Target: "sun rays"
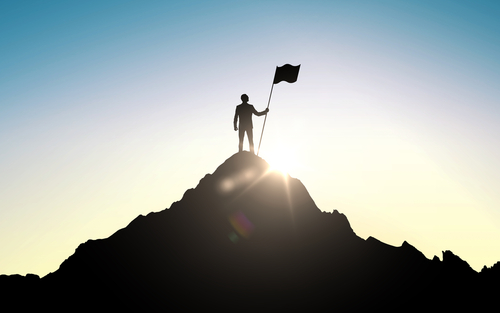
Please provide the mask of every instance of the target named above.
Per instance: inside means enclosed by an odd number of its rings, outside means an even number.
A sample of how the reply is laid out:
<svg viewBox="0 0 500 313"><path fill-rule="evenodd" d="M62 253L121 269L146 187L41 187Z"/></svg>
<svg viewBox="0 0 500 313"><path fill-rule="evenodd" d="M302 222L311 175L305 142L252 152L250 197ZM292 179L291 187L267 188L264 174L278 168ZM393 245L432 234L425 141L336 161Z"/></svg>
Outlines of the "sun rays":
<svg viewBox="0 0 500 313"><path fill-rule="evenodd" d="M228 220L234 231L230 232L228 236L233 243L237 243L241 237L248 240L258 223L259 219L255 217L255 212L248 215L246 202L248 195L254 194L255 199L263 198L272 200L258 205L272 209L268 212L263 210L260 214L265 214L276 215L284 217L289 214L288 218L293 228L295 228L293 197L290 184L292 182L288 172L292 164L291 159L284 155L274 154L274 164L266 163L270 166L259 165L262 159L258 161L259 157L252 155L251 158L256 158L229 174L219 178L217 189L220 194L224 197L229 197L227 208Z"/></svg>
<svg viewBox="0 0 500 313"><path fill-rule="evenodd" d="M262 157L268 162L270 166L270 170L279 172L286 176L295 170L297 165L297 161L294 153L286 149L281 148L277 148L270 151Z"/></svg>

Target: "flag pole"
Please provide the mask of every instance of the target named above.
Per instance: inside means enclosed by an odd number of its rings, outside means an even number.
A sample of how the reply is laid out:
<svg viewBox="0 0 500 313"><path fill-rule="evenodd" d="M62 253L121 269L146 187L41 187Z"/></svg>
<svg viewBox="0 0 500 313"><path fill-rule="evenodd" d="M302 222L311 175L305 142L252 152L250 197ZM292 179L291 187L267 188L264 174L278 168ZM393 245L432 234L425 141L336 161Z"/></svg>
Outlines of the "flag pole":
<svg viewBox="0 0 500 313"><path fill-rule="evenodd" d="M261 143L263 135L266 122L267 118L267 112L265 118L263 125L263 128L261 134L260 141L259 139L259 144L257 152L257 156L259 155ZM273 81L272 87L271 89L269 98L267 106L267 110L269 107L271 98L274 85L274 79Z"/></svg>

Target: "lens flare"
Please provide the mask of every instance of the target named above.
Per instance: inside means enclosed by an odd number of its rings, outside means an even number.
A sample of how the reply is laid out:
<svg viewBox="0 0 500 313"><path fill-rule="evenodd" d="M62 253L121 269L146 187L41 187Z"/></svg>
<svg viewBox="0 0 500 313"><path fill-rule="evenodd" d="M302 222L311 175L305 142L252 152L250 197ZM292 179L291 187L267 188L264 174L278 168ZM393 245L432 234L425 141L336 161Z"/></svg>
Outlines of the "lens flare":
<svg viewBox="0 0 500 313"><path fill-rule="evenodd" d="M236 189L249 184L249 182L253 181L257 174L255 169L250 168L243 171L234 174L221 180L219 187L219 191L222 193L229 193Z"/></svg>
<svg viewBox="0 0 500 313"><path fill-rule="evenodd" d="M236 233L232 232L228 235L228 236L230 240L234 243L237 243L239 239L238 235Z"/></svg>
<svg viewBox="0 0 500 313"><path fill-rule="evenodd" d="M245 238L249 237L253 231L255 227L241 211L239 211L234 213L229 216L229 221L238 234Z"/></svg>

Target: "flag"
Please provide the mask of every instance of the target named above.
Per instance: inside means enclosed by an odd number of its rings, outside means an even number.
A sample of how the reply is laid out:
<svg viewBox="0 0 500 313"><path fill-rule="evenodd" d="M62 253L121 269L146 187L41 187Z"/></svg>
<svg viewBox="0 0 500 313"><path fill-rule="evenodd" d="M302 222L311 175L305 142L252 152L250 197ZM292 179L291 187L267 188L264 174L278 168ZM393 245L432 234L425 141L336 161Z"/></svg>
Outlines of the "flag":
<svg viewBox="0 0 500 313"><path fill-rule="evenodd" d="M276 67L276 70L274 78L273 84L276 84L282 81L285 81L289 83L293 83L297 81L298 73L299 73L300 65L296 66L293 66L289 64L286 64L281 67Z"/></svg>

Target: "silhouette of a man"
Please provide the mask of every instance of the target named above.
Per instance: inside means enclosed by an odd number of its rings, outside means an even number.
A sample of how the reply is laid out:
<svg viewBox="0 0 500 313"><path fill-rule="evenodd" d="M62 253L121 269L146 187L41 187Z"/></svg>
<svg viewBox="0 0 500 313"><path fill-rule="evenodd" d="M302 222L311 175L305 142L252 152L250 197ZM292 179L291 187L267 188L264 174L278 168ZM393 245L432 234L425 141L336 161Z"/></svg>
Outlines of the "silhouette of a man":
<svg viewBox="0 0 500 313"><path fill-rule="evenodd" d="M254 153L253 134L252 114L259 116L266 115L269 111L268 107L267 109L261 112L256 111L253 105L248 103L249 97L245 94L241 95L242 104L238 105L236 108L234 119L234 130L237 131L238 130L237 123L239 116L239 152L243 151L243 143L245 132L247 133L248 141L249 139L250 152Z"/></svg>

